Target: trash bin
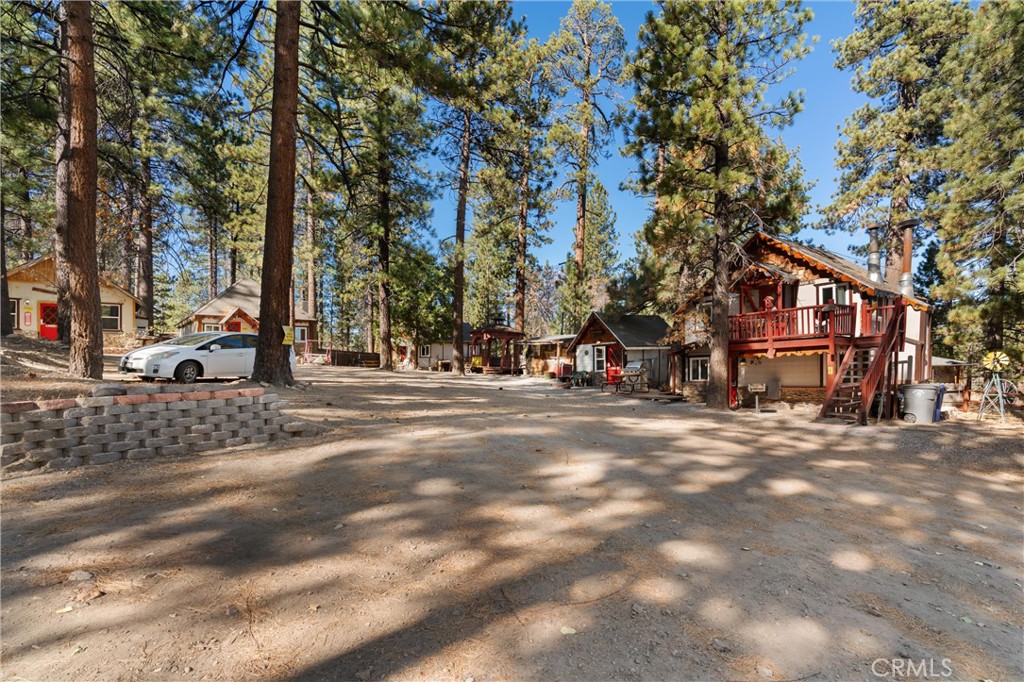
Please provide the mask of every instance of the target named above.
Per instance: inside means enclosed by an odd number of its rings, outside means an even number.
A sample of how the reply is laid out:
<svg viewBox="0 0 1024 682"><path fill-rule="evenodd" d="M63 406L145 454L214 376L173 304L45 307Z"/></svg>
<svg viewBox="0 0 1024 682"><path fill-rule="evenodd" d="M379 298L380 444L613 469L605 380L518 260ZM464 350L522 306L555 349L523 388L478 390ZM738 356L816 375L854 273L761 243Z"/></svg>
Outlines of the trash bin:
<svg viewBox="0 0 1024 682"><path fill-rule="evenodd" d="M943 400L946 390L945 384L935 384L938 390L936 400L934 415L934 422L940 422L942 418L941 413L941 409Z"/></svg>
<svg viewBox="0 0 1024 682"><path fill-rule="evenodd" d="M903 405L903 419L908 423L934 423L937 409L937 402L939 390L936 384L911 384L899 387L904 396Z"/></svg>

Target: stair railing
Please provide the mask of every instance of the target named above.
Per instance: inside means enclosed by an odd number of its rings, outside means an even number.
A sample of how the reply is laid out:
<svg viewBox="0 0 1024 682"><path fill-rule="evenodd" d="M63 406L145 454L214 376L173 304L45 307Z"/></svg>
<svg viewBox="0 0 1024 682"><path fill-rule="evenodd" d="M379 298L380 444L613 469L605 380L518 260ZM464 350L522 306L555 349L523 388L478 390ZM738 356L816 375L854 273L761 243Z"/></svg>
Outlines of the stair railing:
<svg viewBox="0 0 1024 682"><path fill-rule="evenodd" d="M851 343L848 347L833 378L829 386L819 414L819 418L824 418L830 410L835 400L836 395L842 382L842 379L851 363L856 351L856 345Z"/></svg>
<svg viewBox="0 0 1024 682"><path fill-rule="evenodd" d="M906 311L904 302L900 300L895 306L882 337L876 354L861 383L861 404L858 411L858 422L862 425L867 424L867 416L879 387L879 384L891 361L893 352L904 335Z"/></svg>

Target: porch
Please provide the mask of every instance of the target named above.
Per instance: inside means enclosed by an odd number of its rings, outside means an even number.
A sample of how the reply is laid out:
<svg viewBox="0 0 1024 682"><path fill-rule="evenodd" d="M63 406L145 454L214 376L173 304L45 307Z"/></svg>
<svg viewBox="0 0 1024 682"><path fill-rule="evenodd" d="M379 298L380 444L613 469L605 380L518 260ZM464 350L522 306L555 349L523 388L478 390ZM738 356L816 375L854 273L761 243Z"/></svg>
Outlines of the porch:
<svg viewBox="0 0 1024 682"><path fill-rule="evenodd" d="M837 342L844 346L849 345L856 337L861 345L868 345L879 340L896 310L896 306L826 304L759 311L729 316L729 348L732 353L755 352L766 352L770 355L779 350L835 349Z"/></svg>

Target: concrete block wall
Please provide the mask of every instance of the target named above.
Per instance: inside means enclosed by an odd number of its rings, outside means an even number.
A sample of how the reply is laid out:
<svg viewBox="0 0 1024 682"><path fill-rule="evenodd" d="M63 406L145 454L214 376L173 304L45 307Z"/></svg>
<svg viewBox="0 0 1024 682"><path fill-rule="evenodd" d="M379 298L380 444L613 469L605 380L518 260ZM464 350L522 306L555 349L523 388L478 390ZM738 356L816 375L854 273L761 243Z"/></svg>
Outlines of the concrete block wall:
<svg viewBox="0 0 1024 682"><path fill-rule="evenodd" d="M63 470L89 464L103 464L123 460L141 460L162 456L204 452L255 443L259 444L314 432L316 426L281 413L279 396L259 388L232 388L217 384L179 385L133 384L100 384L92 390L92 396L78 398L0 403L0 466L3 472L42 472Z"/></svg>

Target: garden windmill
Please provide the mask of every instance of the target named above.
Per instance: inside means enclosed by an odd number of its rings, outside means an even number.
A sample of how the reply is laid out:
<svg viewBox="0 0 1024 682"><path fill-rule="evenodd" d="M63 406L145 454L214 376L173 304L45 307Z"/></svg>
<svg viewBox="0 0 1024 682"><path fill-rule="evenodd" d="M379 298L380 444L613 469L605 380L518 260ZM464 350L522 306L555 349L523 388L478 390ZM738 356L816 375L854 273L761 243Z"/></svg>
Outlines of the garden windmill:
<svg viewBox="0 0 1024 682"><path fill-rule="evenodd" d="M1007 399L1001 373L1009 367L1010 363L1009 357L1001 351L991 351L982 358L982 366L991 372L990 377L986 384L981 398L978 419L980 420L989 408L998 411L1001 419L1005 424L1005 406Z"/></svg>

